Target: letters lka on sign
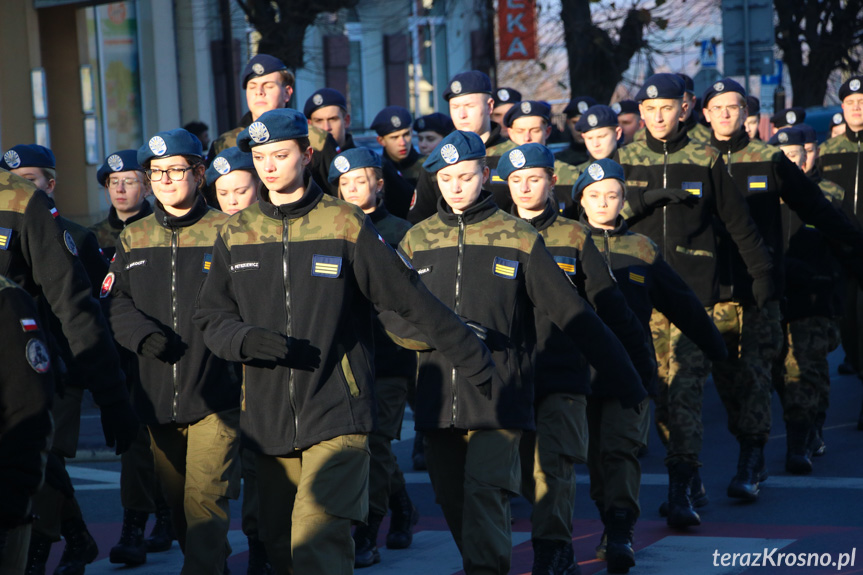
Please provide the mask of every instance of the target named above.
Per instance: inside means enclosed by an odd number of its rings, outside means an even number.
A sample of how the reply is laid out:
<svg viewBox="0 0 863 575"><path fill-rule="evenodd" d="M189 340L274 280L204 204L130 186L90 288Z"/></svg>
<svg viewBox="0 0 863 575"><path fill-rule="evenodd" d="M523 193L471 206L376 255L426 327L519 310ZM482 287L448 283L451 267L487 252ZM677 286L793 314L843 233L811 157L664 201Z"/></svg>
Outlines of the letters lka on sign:
<svg viewBox="0 0 863 575"><path fill-rule="evenodd" d="M535 0L499 0L499 42L500 52L499 61L522 60L531 60L536 58L536 11Z"/></svg>

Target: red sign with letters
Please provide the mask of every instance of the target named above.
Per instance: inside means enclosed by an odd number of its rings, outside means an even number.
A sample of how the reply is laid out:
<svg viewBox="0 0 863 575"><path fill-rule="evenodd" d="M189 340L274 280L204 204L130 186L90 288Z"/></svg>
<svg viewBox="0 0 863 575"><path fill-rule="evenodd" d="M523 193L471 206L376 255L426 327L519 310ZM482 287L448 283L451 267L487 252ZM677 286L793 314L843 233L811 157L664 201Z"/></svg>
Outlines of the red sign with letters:
<svg viewBox="0 0 863 575"><path fill-rule="evenodd" d="M535 0L499 0L498 16L499 20L499 61L526 60L536 59L537 48L536 33L536 9Z"/></svg>

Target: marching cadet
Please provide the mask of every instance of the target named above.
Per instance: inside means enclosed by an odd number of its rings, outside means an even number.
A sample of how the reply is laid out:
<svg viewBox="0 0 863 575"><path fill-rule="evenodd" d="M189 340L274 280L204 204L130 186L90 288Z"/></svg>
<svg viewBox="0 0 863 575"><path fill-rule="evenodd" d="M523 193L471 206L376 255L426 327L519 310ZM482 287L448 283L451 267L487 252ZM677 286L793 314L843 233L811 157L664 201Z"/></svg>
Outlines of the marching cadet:
<svg viewBox="0 0 863 575"><path fill-rule="evenodd" d="M492 121L502 126L501 132L505 138L509 135L507 128L504 124L504 118L507 112L512 108L515 103L522 101L522 94L518 91L512 88L505 87L501 87L491 93L494 101L491 117Z"/></svg>
<svg viewBox="0 0 863 575"><path fill-rule="evenodd" d="M637 102L633 100L623 100L610 106L617 114L618 123L622 130L623 134L623 146L633 142L635 133L644 128L644 123L641 118Z"/></svg>
<svg viewBox="0 0 863 575"><path fill-rule="evenodd" d="M154 214L127 226L118 239L116 255L100 292L106 302L116 342L139 356L140 386L136 386L136 410L150 432L156 474L171 512L175 532L184 556L183 573L222 573L230 550L227 537L230 516L229 499L236 499L239 491L238 465L240 385L231 366L208 350L199 331L191 322L196 297L209 271L217 229L229 217L208 206L201 192L205 173L201 143L194 135L182 129L156 133L138 152L138 161L147 171L156 199ZM126 509L124 522L143 528L147 515Z"/></svg>
<svg viewBox="0 0 863 575"><path fill-rule="evenodd" d="M455 75L444 90L443 97L449 104L450 115L456 130L469 131L479 135L486 147L486 162L490 170L495 170L499 155L515 146L503 137L501 125L491 120L493 105L491 82L488 76L480 71L473 70ZM407 218L412 223L417 223L436 213L436 206L441 195L436 178L424 169L417 183L414 200ZM491 189L499 206L508 209L511 204L508 188L499 177Z"/></svg>
<svg viewBox="0 0 863 575"><path fill-rule="evenodd" d="M618 122L618 116L611 107L603 105L596 105L587 109L576 124L576 129L582 134L589 157L588 161L578 166L579 173L583 172L587 165L597 160L612 157L622 139L623 131Z"/></svg>
<svg viewBox="0 0 863 575"><path fill-rule="evenodd" d="M378 529L389 508L393 512L387 539L387 547L393 549L406 549L412 541L411 527L417 523L419 515L408 495L404 478L391 447L392 440L399 439L408 390L408 381L413 379L416 369L415 353L398 347L388 338L377 321L374 332L375 352L374 360L375 372L374 390L378 416L376 428L369 436L370 465L369 480L369 517L365 525L358 526L353 536L355 547L355 567L366 567L381 561L376 545ZM330 169L330 179L338 185L340 198L358 207L368 216L385 241L391 246L397 246L410 226L408 222L390 214L382 204L383 173L381 156L366 148L355 148L339 154Z"/></svg>
<svg viewBox="0 0 863 575"><path fill-rule="evenodd" d="M691 141L682 125L684 82L675 74L657 74L647 79L637 96L646 126L646 140L618 149L615 159L623 166L627 184L627 204L624 208L625 217L633 232L645 234L658 245L663 257L694 291L710 315L719 295L719 272L716 257L714 218L722 222L739 248L750 274L754 279L752 293L759 310L771 299L775 290L770 256L756 227L749 215L745 200L729 175L718 152L710 147ZM700 518L692 507L692 496L703 497L698 468L703 432L701 413L704 383L710 372L710 360L692 341L673 326L665 315L654 310L651 326L659 369L660 386L655 413L658 428L667 448L666 464L669 471L669 495L667 523L673 527L700 525Z"/></svg>
<svg viewBox="0 0 863 575"><path fill-rule="evenodd" d="M427 156L441 140L455 129L451 118L447 115L439 112L436 112L431 114L417 118L413 124L413 128L417 135L417 145L420 155Z"/></svg>
<svg viewBox="0 0 863 575"><path fill-rule="evenodd" d="M512 143L517 146L533 143L545 145L552 131L551 118L551 108L547 103L539 101L525 101L516 103L507 113L504 119L504 126L508 128ZM556 201L558 211L565 217L576 218L578 213L577 206L573 201L571 195L571 189L578 176L578 171L574 166L555 158L554 167L554 174L556 178L553 189L553 195Z"/></svg>
<svg viewBox="0 0 863 575"><path fill-rule="evenodd" d="M747 115L744 121L744 127L750 140L761 140L759 131L760 117L760 100L754 96L748 95L746 97L746 103Z"/></svg>
<svg viewBox="0 0 863 575"><path fill-rule="evenodd" d="M351 573L354 567L354 544L350 533L351 521L365 522L368 515L369 452L367 435L373 430L372 309L391 310L434 342L434 347L453 360L462 376L473 385L491 386L491 356L472 331L426 290L418 278L381 239L370 220L360 209L324 193L305 170L311 160L307 118L293 109L268 111L238 137L238 148L251 152L262 184L258 203L230 217L217 238L211 271L200 294L195 320L211 349L222 358L246 363L241 421L245 446L255 451L261 502L259 530L276 573ZM274 287L280 293L278 305L260 305L262 294L271 294Z"/></svg>
<svg viewBox="0 0 863 575"><path fill-rule="evenodd" d="M343 94L337 90L330 88L321 88L314 92L305 102L303 112L308 119L308 124L328 133L335 139L338 153L355 147L352 136L349 130L351 121L350 115L347 109L347 102Z"/></svg>
<svg viewBox="0 0 863 575"><path fill-rule="evenodd" d="M741 256L730 241L721 241L718 259L731 269L731 295L721 297L714 307L714 321L729 346L729 360L713 363L714 382L728 414L728 428L740 444L737 472L728 487L728 497L754 501L759 497L759 483L767 477L763 451L771 430L772 367L783 347L780 306L785 286L784 245L782 225L782 202L808 224L816 226L832 240L848 245L863 254L863 236L842 213L833 208L817 186L780 151L760 141L751 141L743 126L745 116L745 91L740 84L727 77L711 85L704 95L704 112L713 130L711 145L723 155L726 170L749 204L749 213L773 258L772 275L776 290L767 303L758 303L753 281ZM789 450L795 452L808 445L808 428L789 420L787 428ZM796 112L789 111L783 116L790 121Z"/></svg>
<svg viewBox="0 0 863 575"><path fill-rule="evenodd" d="M435 495L462 556L465 573L509 573L512 552L509 494L520 491L519 441L523 432L535 430L533 371L536 339L534 316L546 315L582 352L590 363L620 381L634 382L640 379L621 343L578 294L546 249L540 235L527 223L500 210L483 186L489 176L483 140L474 132L456 131L443 139L423 165L429 173L435 174L442 194L437 214L412 227L400 244L399 250L421 274L428 289L467 321L488 346L495 361L495 376L487 386L477 388L457 375L451 363L439 353L420 354L417 379L416 428L424 431L427 463Z"/></svg>
<svg viewBox="0 0 863 575"><path fill-rule="evenodd" d="M399 106L389 106L380 111L375 117L370 127L377 132L377 141L383 148L383 162L394 165L398 171L411 185L415 186L419 175L423 158L414 148L412 144L411 116L408 110Z"/></svg>
<svg viewBox="0 0 863 575"><path fill-rule="evenodd" d="M687 335L710 359L722 359L727 356L722 339L698 298L680 277L663 259L656 244L645 236L632 233L620 215L625 199L624 173L620 165L609 158L590 163L580 176L572 192L584 209L581 221L586 225L625 297L626 302L648 333L652 310L656 308L667 317L675 327ZM598 507L605 529L596 557L608 561L608 573L626 573L635 563L631 545L634 526L640 514L639 495L641 472L637 453L645 445L649 416L647 401L633 411L607 393L613 384L594 372L587 404L587 417L589 429L588 465L591 477L591 497ZM652 385L648 391L655 397L657 389Z"/></svg>
<svg viewBox="0 0 863 575"><path fill-rule="evenodd" d="M243 152L233 146L221 152L212 161L205 174L207 185L213 188L221 211L227 214L232 215L246 208L257 201L257 191L260 183L252 161L251 154Z"/></svg>
<svg viewBox="0 0 863 575"><path fill-rule="evenodd" d="M805 223L788 205L782 204L786 274L786 301L784 313L786 340L784 353L776 364L780 368L774 372L774 384L783 403L783 415L789 430L786 455L786 471L797 474L809 473L813 470L811 456L824 453L822 430L829 401L829 375L828 354L831 350L831 318L838 315L834 287L841 275L838 261L830 255L836 248L819 229ZM805 148L806 134L801 126L780 131L769 140L768 145L779 147L789 160L802 169L808 159ZM830 181L812 179L834 206L840 206L845 192ZM801 435L806 432L807 440L792 435L791 430L798 430Z"/></svg>
<svg viewBox="0 0 863 575"><path fill-rule="evenodd" d="M576 166L588 160L589 159L583 139L580 133L575 129L575 125L586 110L590 107L597 104L596 100L589 96L580 96L572 98L563 111L566 117L566 125L570 143L568 148L555 154L556 159L569 164Z"/></svg>
<svg viewBox="0 0 863 575"><path fill-rule="evenodd" d="M151 192L150 185L143 168L137 161L137 150L120 150L109 155L97 171L97 182L105 188L111 206L107 217L89 228L96 236L99 245L106 258L110 261L114 257L116 240L125 226L152 214L152 207L146 199Z"/></svg>
<svg viewBox="0 0 863 575"><path fill-rule="evenodd" d="M535 573L573 574L578 570L572 547L572 520L576 487L573 462L585 463L587 454L586 395L590 392L589 365L578 349L546 316L537 314L535 320L537 339L534 402L536 432L524 431L520 442L522 485L522 493L533 505L531 518ZM618 398L627 409L636 406L647 396L641 381L655 380L655 366L645 330L629 309L605 262L583 226L577 222L559 216L557 207L551 197L556 160L550 150L539 143L528 143L520 146L502 156L498 165L501 177L507 181L514 201L513 214L527 221L540 233L547 248L566 275L625 346L634 365L639 369L641 380L611 381L604 393Z"/></svg>
<svg viewBox="0 0 863 575"><path fill-rule="evenodd" d="M46 454L49 448L53 428L50 411L54 388L50 353L45 342L47 336L38 321L39 313L31 296L8 278L0 275L0 327L4 335L4 344L0 349L0 425L0 495L0 573L20 574L25 572L28 554L32 517L32 499L43 482Z"/></svg>
<svg viewBox="0 0 863 575"><path fill-rule="evenodd" d="M698 102L694 90L694 83L691 77L682 73L675 74L684 81L684 93L683 102L685 106L684 118L681 123L687 132L690 139L699 143L706 144L710 144L710 129L699 122L699 111Z"/></svg>

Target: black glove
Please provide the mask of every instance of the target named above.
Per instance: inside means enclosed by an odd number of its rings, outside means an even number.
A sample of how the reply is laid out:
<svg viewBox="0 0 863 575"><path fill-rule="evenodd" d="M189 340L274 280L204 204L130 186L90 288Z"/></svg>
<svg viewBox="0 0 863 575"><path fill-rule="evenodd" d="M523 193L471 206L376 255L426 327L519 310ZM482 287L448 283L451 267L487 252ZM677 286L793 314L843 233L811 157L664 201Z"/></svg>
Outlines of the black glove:
<svg viewBox="0 0 863 575"><path fill-rule="evenodd" d="M127 399L113 404L100 407L103 432L107 446L115 448L115 453L119 455L129 450L138 433L140 423L131 405Z"/></svg>
<svg viewBox="0 0 863 575"><path fill-rule="evenodd" d="M285 336L276 332L257 327L250 330L244 338L241 348L241 352L243 356L264 361L273 362L296 369L311 371L320 367L321 349L312 346L308 340L302 340Z"/></svg>
<svg viewBox="0 0 863 575"><path fill-rule="evenodd" d="M174 334L167 335L162 332L156 332L146 336L139 346L139 354L150 359L156 359L165 363L173 364L177 362L183 355L187 346L178 335Z"/></svg>
<svg viewBox="0 0 863 575"><path fill-rule="evenodd" d="M752 286L752 293L755 300L756 304L759 309L763 308L769 300L773 298L775 294L775 285L771 275L766 275L761 277L754 279Z"/></svg>
<svg viewBox="0 0 863 575"><path fill-rule="evenodd" d="M489 379L475 386L483 396L488 400L492 400L492 381L493 380Z"/></svg>
<svg viewBox="0 0 863 575"><path fill-rule="evenodd" d="M655 207L666 204L674 204L689 201L695 196L685 190L676 188L659 188L643 191L643 200L646 205L650 207Z"/></svg>

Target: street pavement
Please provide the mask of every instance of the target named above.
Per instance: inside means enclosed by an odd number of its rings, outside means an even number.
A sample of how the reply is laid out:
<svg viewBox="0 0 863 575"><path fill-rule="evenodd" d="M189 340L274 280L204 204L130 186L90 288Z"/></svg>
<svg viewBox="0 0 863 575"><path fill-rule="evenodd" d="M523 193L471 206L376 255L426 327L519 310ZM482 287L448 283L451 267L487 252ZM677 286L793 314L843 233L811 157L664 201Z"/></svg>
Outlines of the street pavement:
<svg viewBox="0 0 863 575"><path fill-rule="evenodd" d="M825 427L826 455L814 459L815 471L809 476L791 476L784 471L785 435L781 407L774 393L772 434L766 450L770 478L763 484L759 502L746 504L726 498L725 489L736 468L737 445L726 429L726 415L711 381L706 388L704 407L705 431L702 474L711 503L700 510L702 526L683 531L669 529L657 511L667 492L667 477L663 463L664 451L654 431L647 455L642 459L643 477L641 493L642 513L633 537L637 566L630 571L635 574L690 575L720 575L796 573L807 575L834 573L863 573L863 432L855 428L863 394L863 384L855 377L837 375L836 368L842 357L841 349L831 355L831 404ZM88 575L114 573L145 575L181 572L182 556L176 543L169 552L149 555L147 564L131 569L108 563L108 553L119 537L122 518L119 489L120 462L103 445L98 411L90 403L84 408L78 460L70 460L68 467L88 526L100 546L99 559L87 568ZM388 522L380 530L381 563L357 572L367 574L451 575L461 573L461 560L444 522L426 473L413 471L410 463L413 429L408 412L401 440L393 446L408 482L409 493L422 514L410 550L389 550L384 547ZM577 465L578 489L572 542L583 574L605 573L605 563L594 559L594 549L602 535L602 525L588 495L587 467ZM530 507L523 498L513 499L513 574L531 573ZM240 526L240 502L232 502L232 524L229 540L234 552L227 563L235 575L246 573L248 548ZM48 573L52 573L62 551L63 543L53 545Z"/></svg>

